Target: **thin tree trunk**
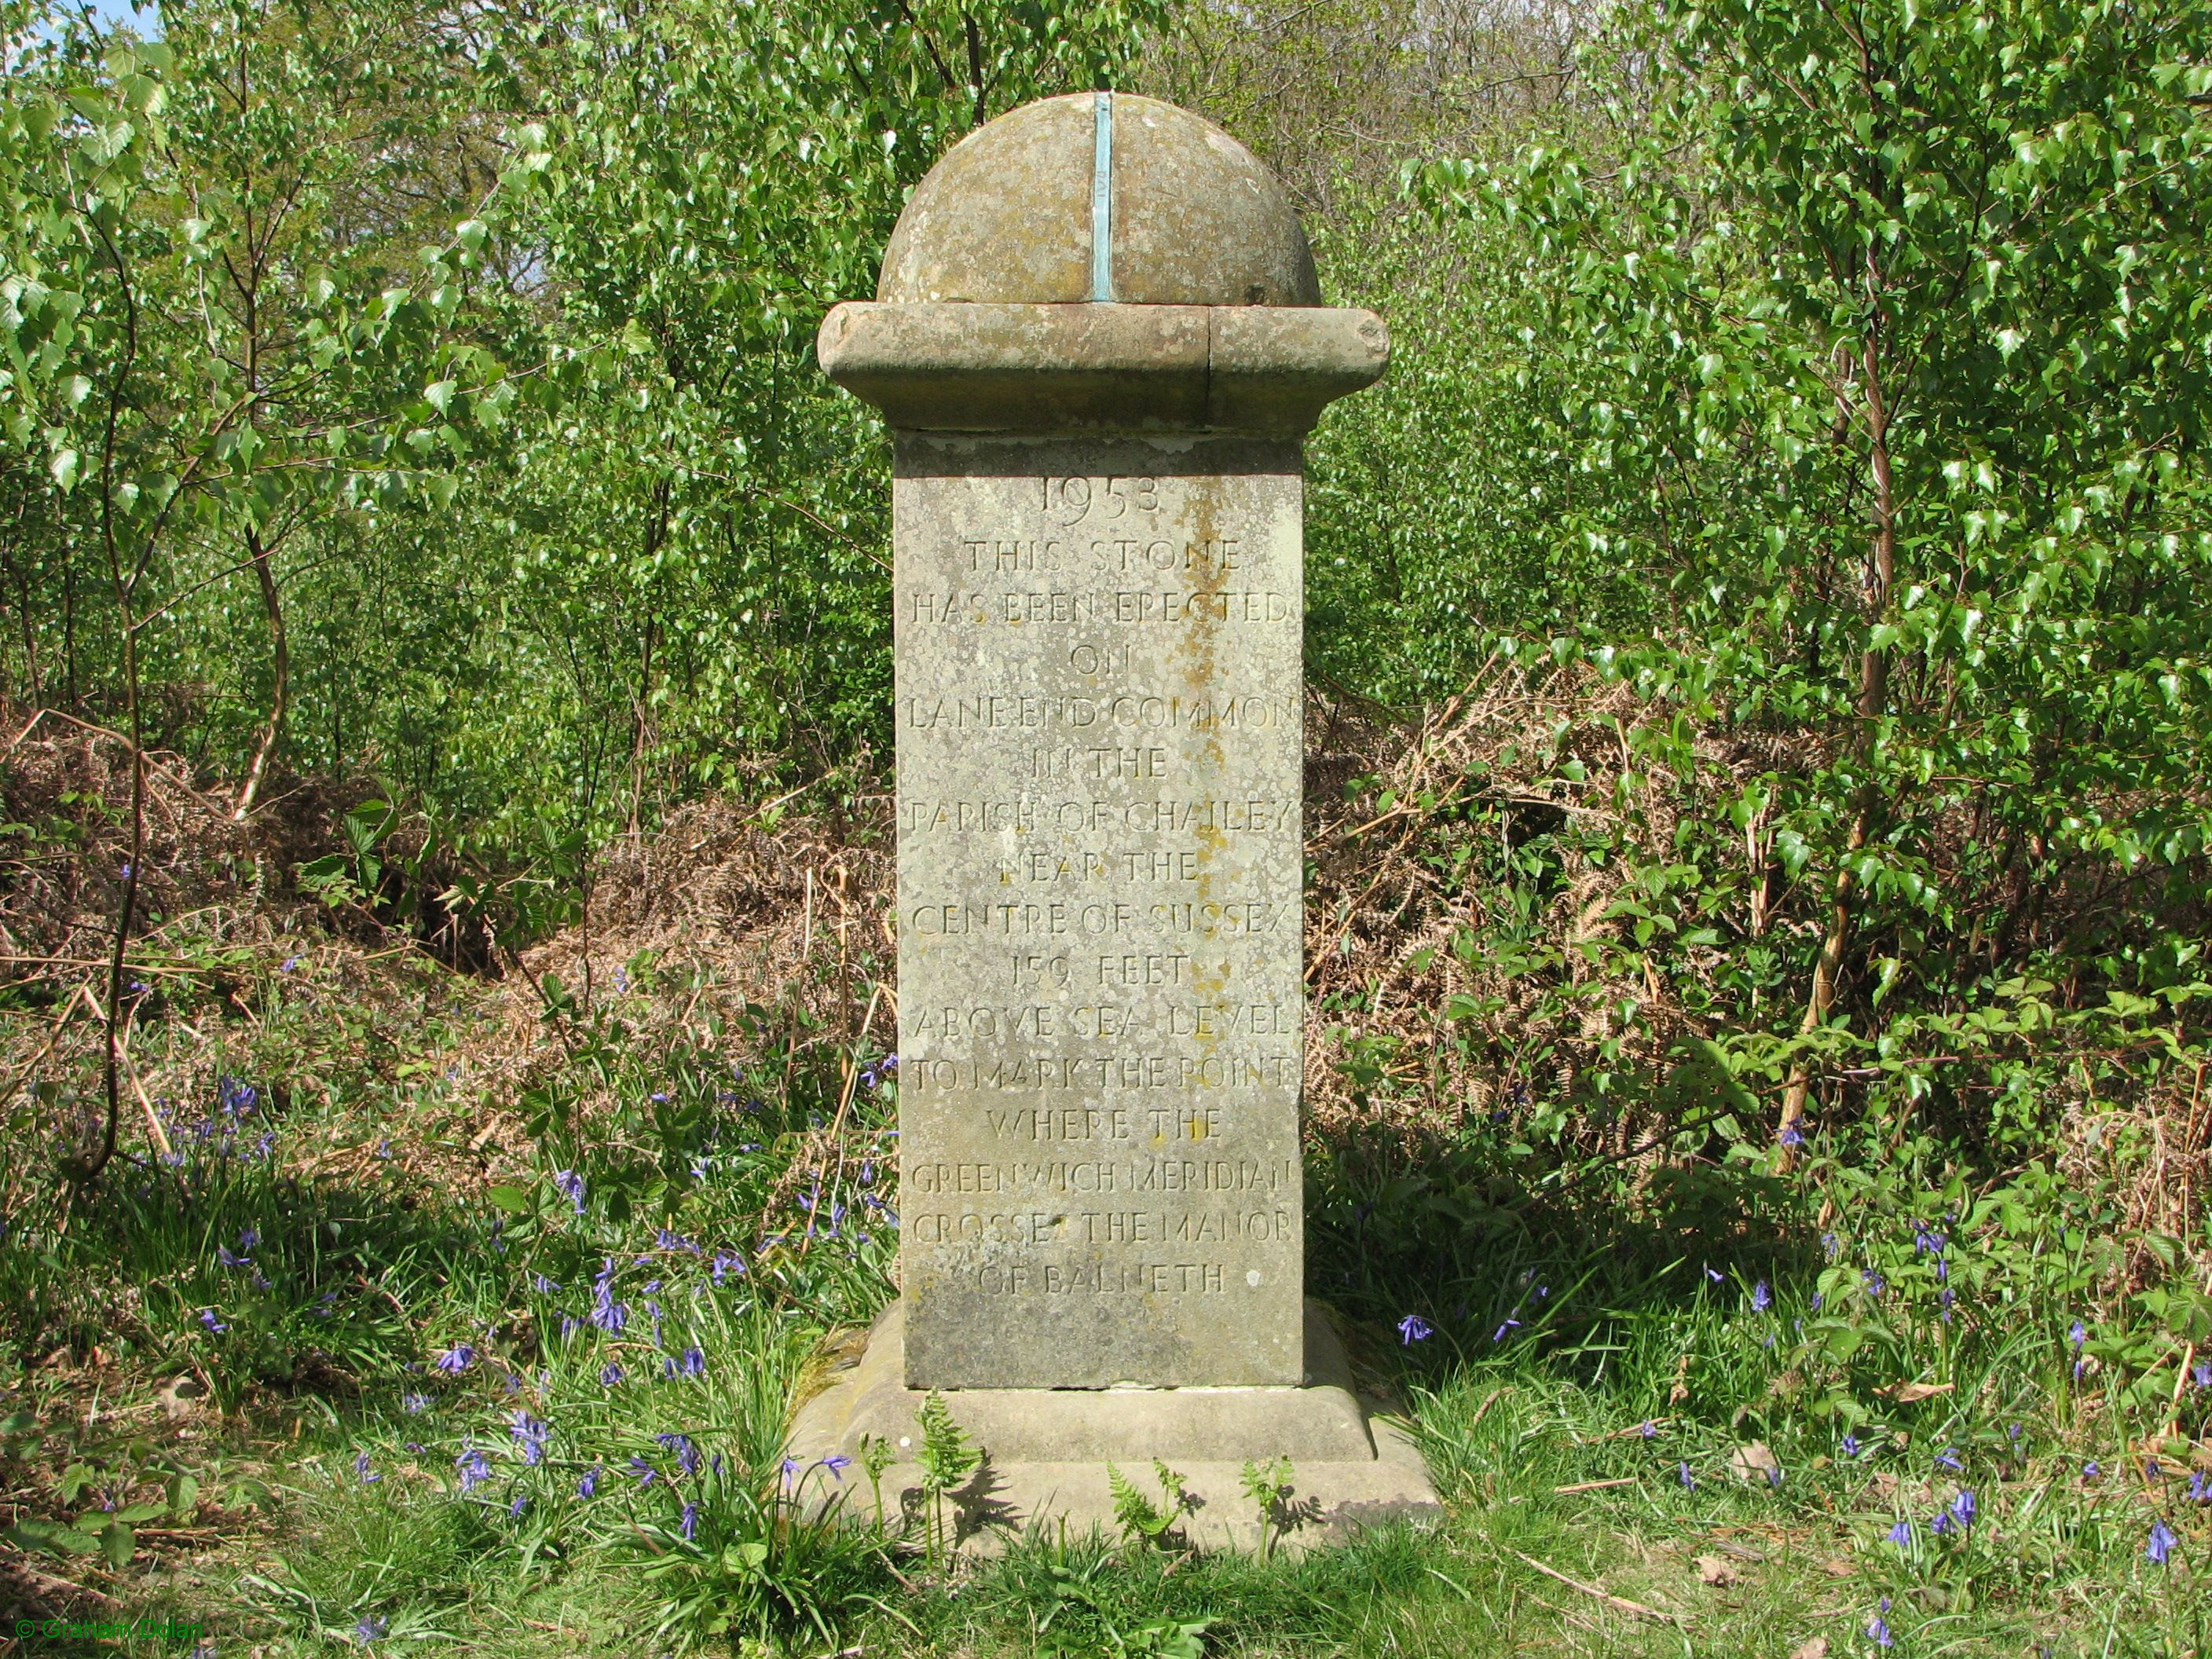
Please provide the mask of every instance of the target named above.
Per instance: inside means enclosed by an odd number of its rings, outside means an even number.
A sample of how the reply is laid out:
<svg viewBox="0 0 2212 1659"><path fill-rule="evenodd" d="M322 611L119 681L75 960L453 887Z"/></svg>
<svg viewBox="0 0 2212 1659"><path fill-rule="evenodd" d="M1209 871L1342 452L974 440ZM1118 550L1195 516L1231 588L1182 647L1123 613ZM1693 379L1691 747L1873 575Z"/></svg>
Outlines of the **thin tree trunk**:
<svg viewBox="0 0 2212 1659"><path fill-rule="evenodd" d="M272 641L274 680L270 714L260 742L240 790L233 817L242 822L250 813L265 779L270 763L282 738L289 702L289 641L277 583L274 578L270 549L263 543L258 531L249 527L246 532L246 545L258 582Z"/></svg>
<svg viewBox="0 0 2212 1659"><path fill-rule="evenodd" d="M1885 804L1873 770L1878 725L1886 709L1890 669L1889 650L1869 644L1861 658L1856 753L1863 775L1843 859L1833 888L1830 916L1800 1030L1807 1036L1824 1024L1832 1007L1844 959L1849 947L1858 887L1852 864L1872 837ZM1896 544L1894 483L1888 443L1889 416L1881 374L1881 272L1870 250L1865 271L1872 313L1861 342L1860 370L1869 439L1875 525L1865 572L1864 609L1871 624L1878 626L1887 608L1894 581ZM1795 1148L1811 1084L1811 1060L1801 1054L1786 1085L1778 1133L1776 1168L1785 1172L1796 1164Z"/></svg>

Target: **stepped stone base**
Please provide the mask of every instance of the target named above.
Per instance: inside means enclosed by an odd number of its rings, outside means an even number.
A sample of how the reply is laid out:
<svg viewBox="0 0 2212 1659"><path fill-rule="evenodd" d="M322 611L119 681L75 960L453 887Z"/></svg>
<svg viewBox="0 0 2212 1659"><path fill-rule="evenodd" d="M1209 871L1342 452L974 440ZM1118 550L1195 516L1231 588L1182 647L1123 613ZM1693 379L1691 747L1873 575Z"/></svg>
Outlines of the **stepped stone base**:
<svg viewBox="0 0 2212 1659"><path fill-rule="evenodd" d="M1298 1549L1340 1541L1359 1528L1399 1520L1433 1526L1443 1514L1421 1458L1405 1432L1362 1404L1342 1343L1319 1304L1307 1304L1305 1325L1306 1383L1304 1387L949 1390L943 1395L953 1418L986 1455L977 1474L947 1498L947 1520L963 1548L991 1553L1030 1528L1115 1533L1107 1465L1112 1464L1157 1504L1161 1498L1152 1460L1186 1477L1192 1504L1179 1528L1188 1543L1201 1548L1257 1548L1261 1540L1260 1515L1239 1487L1244 1462L1290 1456L1292 1492L1276 1519L1282 1548ZM844 1474L844 1513L872 1520L873 1498L857 1463L864 1437L878 1437L902 1449L881 1482L886 1518L922 1521L926 1499L914 1453L921 1440L915 1416L927 1394L904 1386L903 1308L895 1302L865 1337L839 1351L830 1384L799 1411L790 1455L808 1465L836 1454L856 1460ZM834 1495L836 1484L810 1478L810 1495Z"/></svg>

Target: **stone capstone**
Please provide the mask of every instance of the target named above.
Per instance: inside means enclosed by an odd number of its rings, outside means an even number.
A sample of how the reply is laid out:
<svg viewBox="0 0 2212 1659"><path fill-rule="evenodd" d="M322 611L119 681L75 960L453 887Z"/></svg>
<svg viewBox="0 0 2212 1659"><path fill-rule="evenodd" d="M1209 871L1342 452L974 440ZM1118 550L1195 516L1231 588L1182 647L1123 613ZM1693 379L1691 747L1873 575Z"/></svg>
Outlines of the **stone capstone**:
<svg viewBox="0 0 2212 1659"><path fill-rule="evenodd" d="M1322 303L1311 256L1297 215L1279 182L1246 148L1208 121L1170 104L1126 94L1079 94L1034 102L987 124L950 151L916 188L895 229L884 259L877 297L881 302L1073 303L1097 300L1146 305L1308 307Z"/></svg>

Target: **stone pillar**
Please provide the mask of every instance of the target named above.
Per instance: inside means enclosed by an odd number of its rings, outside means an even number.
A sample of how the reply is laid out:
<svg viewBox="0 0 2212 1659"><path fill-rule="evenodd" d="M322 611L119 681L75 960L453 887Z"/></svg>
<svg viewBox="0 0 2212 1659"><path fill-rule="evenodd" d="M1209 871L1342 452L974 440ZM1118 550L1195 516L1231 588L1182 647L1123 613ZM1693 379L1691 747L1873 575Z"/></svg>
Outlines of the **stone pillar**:
<svg viewBox="0 0 2212 1659"><path fill-rule="evenodd" d="M902 1304L870 1343L882 1423L926 1389L960 1390L954 1412L1013 1464L1096 1456L1376 1457L1331 1333L1304 1310L1298 1126L1301 1054L1303 438L1328 402L1375 380L1388 359L1385 326L1370 313L1323 309L1302 231L1278 183L1233 139L1170 105L1102 93L1032 104L971 135L919 186L887 250L878 302L837 307L818 340L824 372L885 413L894 443ZM1021 1390L1243 1390L1246 1431L1223 1437L1222 1398L1194 1424L1194 1396L1109 1403ZM870 1415L832 1399L801 1425L830 1444Z"/></svg>

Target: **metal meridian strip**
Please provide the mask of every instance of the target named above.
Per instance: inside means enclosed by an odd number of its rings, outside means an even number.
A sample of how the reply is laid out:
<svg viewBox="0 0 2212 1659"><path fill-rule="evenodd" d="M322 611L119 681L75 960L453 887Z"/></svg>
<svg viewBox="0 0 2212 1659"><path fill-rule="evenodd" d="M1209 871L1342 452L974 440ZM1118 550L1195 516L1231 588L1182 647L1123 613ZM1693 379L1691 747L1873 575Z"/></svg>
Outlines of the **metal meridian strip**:
<svg viewBox="0 0 2212 1659"><path fill-rule="evenodd" d="M1112 242L1113 93L1103 90L1095 94L1094 172L1091 198L1091 262L1090 300L1094 302L1110 302L1114 301Z"/></svg>

